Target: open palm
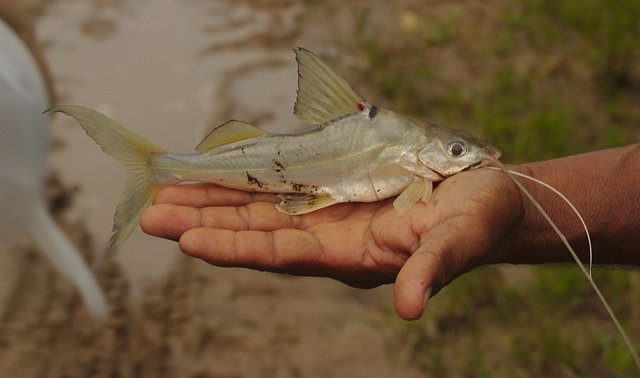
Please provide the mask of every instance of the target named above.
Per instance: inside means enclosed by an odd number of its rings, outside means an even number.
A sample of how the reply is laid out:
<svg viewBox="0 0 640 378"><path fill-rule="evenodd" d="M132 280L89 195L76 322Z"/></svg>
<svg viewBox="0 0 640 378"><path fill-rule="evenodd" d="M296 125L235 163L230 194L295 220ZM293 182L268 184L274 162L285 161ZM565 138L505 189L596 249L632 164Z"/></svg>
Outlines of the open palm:
<svg viewBox="0 0 640 378"><path fill-rule="evenodd" d="M143 214L141 225L144 231L150 234L179 241L181 251L218 266L236 266L299 275L331 277L352 286L366 288L395 282L394 301L398 314L405 319L413 319L420 316L428 298L462 273L491 261L491 254L508 229L516 223L522 210L522 203L517 190L502 173L483 169L457 174L438 185L429 203L417 203L405 216L399 217L392 204L393 198L373 203L349 203L335 205L309 214L292 216L281 213L273 205L279 201L275 195L232 190L209 184L184 185L165 188L155 198L154 205Z"/></svg>

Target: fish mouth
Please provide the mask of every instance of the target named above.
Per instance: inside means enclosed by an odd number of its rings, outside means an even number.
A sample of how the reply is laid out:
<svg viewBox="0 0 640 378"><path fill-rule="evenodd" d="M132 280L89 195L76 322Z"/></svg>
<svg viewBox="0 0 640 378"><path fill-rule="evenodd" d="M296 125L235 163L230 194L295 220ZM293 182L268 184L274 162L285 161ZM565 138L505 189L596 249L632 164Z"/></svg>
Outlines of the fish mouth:
<svg viewBox="0 0 640 378"><path fill-rule="evenodd" d="M433 176L437 177L434 181L441 181L447 178L447 176L437 171L430 167L420 164L421 166L429 171L433 174Z"/></svg>
<svg viewBox="0 0 640 378"><path fill-rule="evenodd" d="M467 167L462 169L461 172L463 172L471 170L478 167L490 164L490 162L487 162L483 160L482 160L470 165Z"/></svg>
<svg viewBox="0 0 640 378"><path fill-rule="evenodd" d="M442 173L437 171L432 168L424 166L424 168L428 169L434 176L438 176L438 181L441 181L456 174L461 172L465 172L479 167L491 164L494 160L487 160L483 159L476 162L458 171L448 174Z"/></svg>

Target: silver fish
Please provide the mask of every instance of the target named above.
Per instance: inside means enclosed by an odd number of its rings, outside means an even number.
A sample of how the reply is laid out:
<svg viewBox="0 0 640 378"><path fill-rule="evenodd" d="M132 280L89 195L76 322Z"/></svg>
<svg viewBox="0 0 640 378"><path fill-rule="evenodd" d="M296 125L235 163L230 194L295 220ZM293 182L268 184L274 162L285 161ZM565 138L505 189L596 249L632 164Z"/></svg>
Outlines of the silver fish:
<svg viewBox="0 0 640 378"><path fill-rule="evenodd" d="M298 88L294 116L317 127L299 133L289 134L272 134L241 121L231 120L214 129L196 148L196 153L172 153L150 142L98 112L79 106L54 106L45 112L61 112L75 118L85 130L103 149L127 168L129 177L115 215L111 242L113 246L119 245L135 230L141 214L161 187L187 181L201 181L241 190L278 193L282 201L275 206L282 212L293 215L308 213L341 202L372 202L398 195L393 205L401 216L420 199L427 203L434 183L464 170L488 164L499 158L501 152L481 139L461 131L441 127L371 105L315 55L306 49L298 47L295 51L298 64Z"/></svg>

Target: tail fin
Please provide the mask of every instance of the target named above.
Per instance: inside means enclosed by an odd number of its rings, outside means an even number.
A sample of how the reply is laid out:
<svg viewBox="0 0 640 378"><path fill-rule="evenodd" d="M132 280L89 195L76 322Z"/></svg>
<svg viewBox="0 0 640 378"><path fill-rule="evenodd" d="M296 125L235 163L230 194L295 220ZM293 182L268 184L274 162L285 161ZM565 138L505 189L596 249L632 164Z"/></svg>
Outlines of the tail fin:
<svg viewBox="0 0 640 378"><path fill-rule="evenodd" d="M44 113L61 112L76 119L91 138L95 140L105 152L109 154L126 167L129 176L122 196L115 213L110 244L116 246L124 242L136 228L142 213L151 203L155 195L160 188L153 185L152 174L152 166L155 159L150 159L151 156L165 153L166 151L135 133L121 126L109 118L93 110L80 106L62 105L52 107Z"/></svg>
<svg viewBox="0 0 640 378"><path fill-rule="evenodd" d="M36 241L58 271L72 282L80 293L88 309L95 318L103 321L107 316L107 303L104 295L93 274L76 249L62 232L46 210L41 200L28 201L28 209L25 209L25 224Z"/></svg>

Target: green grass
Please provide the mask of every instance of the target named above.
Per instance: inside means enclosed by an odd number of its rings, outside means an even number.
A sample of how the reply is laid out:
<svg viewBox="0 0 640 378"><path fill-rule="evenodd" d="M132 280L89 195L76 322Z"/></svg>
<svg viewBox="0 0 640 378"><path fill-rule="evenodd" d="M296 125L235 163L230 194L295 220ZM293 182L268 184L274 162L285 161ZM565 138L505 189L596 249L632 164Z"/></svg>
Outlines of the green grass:
<svg viewBox="0 0 640 378"><path fill-rule="evenodd" d="M640 2L631 0L613 1L587 0L583 1L525 0L521 2L478 2L486 14L495 14L490 27L486 27L488 21L463 8L427 7L405 11L396 24L393 13L382 18L371 17L371 6L356 10L356 37L352 46L367 62L359 71L360 81L371 87L359 88L362 93L378 94L371 102L438 123L481 135L503 151L503 162L514 163L546 159L637 142L640 128ZM577 268L529 268L532 279L506 285L499 268L483 268L460 277L431 300L425 319L410 323L388 320L397 328L391 344L410 351L412 361L433 376L637 376L636 367L623 342L583 275ZM628 272L596 269L594 277L636 345L640 347L640 326L633 317L632 300Z"/></svg>
<svg viewBox="0 0 640 378"><path fill-rule="evenodd" d="M390 312L388 323L396 326L395 335L390 341L392 348L408 351L412 362L434 376L590 376L632 376L638 373L630 355L597 299L584 284L584 278L577 269L539 268L530 283L504 285L500 270L485 268L468 274L456 280L430 301L424 319L409 323L397 321ZM595 276L605 291L610 293L627 291L623 283L625 275L598 270ZM613 301L619 315L631 313L627 297L622 301ZM636 329L628 317L625 325L628 330Z"/></svg>
<svg viewBox="0 0 640 378"><path fill-rule="evenodd" d="M633 15L640 14L640 3L635 1L605 2L592 0L585 2L527 0L518 8L499 9L504 15L502 25L478 35L458 32L458 26L465 22L459 12L448 11L436 15L434 20L408 34L399 30L384 36L366 15L371 11L362 11L357 21L356 40L368 63L361 73L388 106L396 110L481 134L504 151L504 160L512 163L549 158L624 144L629 134L624 124L640 128L637 90L640 80L635 72L640 54L640 24ZM448 62L440 58L440 51L464 51L459 58L465 68L482 69L471 81L461 82L458 77L441 74ZM525 67L516 64L523 55L533 61ZM590 115L595 110L598 114L597 118Z"/></svg>
<svg viewBox="0 0 640 378"><path fill-rule="evenodd" d="M632 67L637 64L638 52L640 45L640 24L637 16L640 12L640 2L633 0L618 0L604 1L600 0L568 1L540 0L525 0L520 19L537 45L542 50L548 50L545 46L574 45L574 53L587 61L591 65L605 95L609 95L627 86L630 79ZM544 24L544 28L536 27Z"/></svg>

